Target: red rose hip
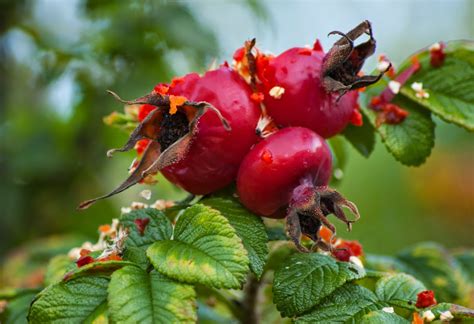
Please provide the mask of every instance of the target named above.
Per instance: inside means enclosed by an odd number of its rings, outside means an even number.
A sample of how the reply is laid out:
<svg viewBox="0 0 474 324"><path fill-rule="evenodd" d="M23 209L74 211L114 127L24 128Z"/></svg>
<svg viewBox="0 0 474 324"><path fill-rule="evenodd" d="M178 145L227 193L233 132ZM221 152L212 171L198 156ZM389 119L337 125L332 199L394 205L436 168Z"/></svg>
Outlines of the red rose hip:
<svg viewBox="0 0 474 324"><path fill-rule="evenodd" d="M234 72L229 68L221 67L220 69L208 72L201 77L194 73L184 77L182 82L170 88L169 93L186 97L188 100L208 102L217 108L228 122L232 130L228 132L223 126L217 115L210 112L205 113L199 120L193 140L188 152L181 160L163 169L162 172L167 179L194 194L208 194L227 185L235 179L240 163L251 147L258 139L255 130L260 113L258 105L251 100L251 90L238 74Z"/></svg>
<svg viewBox="0 0 474 324"><path fill-rule="evenodd" d="M292 48L275 57L267 56L259 51L251 49L254 42L246 44L246 51L252 55L245 55L245 60L236 63L236 68L245 78L247 71L251 72L250 84L264 95L265 113L280 127L297 126L309 128L326 139L343 131L350 122L360 127L362 121L357 102L358 98L358 91L352 91L376 83L382 76L385 71L375 76L361 76L360 71L366 58L374 53L376 42L372 35L371 25L368 21L364 21L346 34L338 31L329 33L342 36L328 52L324 53L318 40L312 48ZM370 39L356 47L353 42L363 34L367 34ZM263 122L259 124L261 133L268 122Z"/></svg>
<svg viewBox="0 0 474 324"><path fill-rule="evenodd" d="M207 194L226 186L235 179L241 161L254 143L259 141L255 131L260 114L259 106L250 99L252 91L242 78L230 68L224 66L200 76L194 72L181 78L175 78L169 86L161 84L149 94L133 101L121 101L127 104L141 104L141 120L124 147L109 151L109 155L116 151L123 152L134 148L138 142L144 139L149 140L145 149L138 145L143 153L139 162L134 164L129 177L111 193L82 203L78 208L85 209L99 199L106 198L125 190L135 184L160 171L172 182L193 194Z"/></svg>
<svg viewBox="0 0 474 324"><path fill-rule="evenodd" d="M350 229L352 221L348 220L340 206L347 206L358 218L358 212L356 206L342 197L339 193L327 186L331 175L332 165L332 159L330 150L323 138L311 130L300 127L289 127L276 132L254 146L244 159L241 164L237 178L237 189L240 201L249 209L259 215L267 217L278 218L287 217L287 233L295 243L299 250L307 251L300 243L301 234L308 236L320 247L328 249L318 236L319 229L322 223L334 233L336 228L327 220L326 215L333 214L346 223Z"/></svg>
<svg viewBox="0 0 474 324"><path fill-rule="evenodd" d="M269 62L264 74L268 83L264 84L265 104L268 113L277 125L288 126L299 126L306 127L327 138L341 132L351 120L353 114L358 114L357 98L359 94L355 91L351 91L338 100L339 95L334 92L327 92L323 85L322 74L322 64L324 56L323 52L310 49L305 49L309 52L303 52L304 48L291 48ZM278 87L284 90L283 95L275 96L271 95L273 87Z"/></svg>

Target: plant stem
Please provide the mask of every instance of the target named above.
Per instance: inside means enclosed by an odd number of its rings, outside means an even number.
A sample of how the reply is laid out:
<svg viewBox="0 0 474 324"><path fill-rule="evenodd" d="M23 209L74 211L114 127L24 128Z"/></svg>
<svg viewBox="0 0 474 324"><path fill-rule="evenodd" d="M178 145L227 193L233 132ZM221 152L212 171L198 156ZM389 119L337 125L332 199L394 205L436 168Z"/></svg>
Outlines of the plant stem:
<svg viewBox="0 0 474 324"><path fill-rule="evenodd" d="M242 302L243 313L241 319L242 323L249 324L256 324L260 323L260 314L258 306L259 305L260 287L261 282L257 278L254 274L250 273L246 284L243 292L244 294Z"/></svg>

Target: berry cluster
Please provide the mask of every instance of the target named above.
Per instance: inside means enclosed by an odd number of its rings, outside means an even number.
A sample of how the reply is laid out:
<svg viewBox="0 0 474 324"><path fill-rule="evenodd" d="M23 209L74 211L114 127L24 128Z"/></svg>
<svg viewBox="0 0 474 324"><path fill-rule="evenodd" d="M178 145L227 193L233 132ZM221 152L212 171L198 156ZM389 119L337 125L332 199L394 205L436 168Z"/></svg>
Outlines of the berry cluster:
<svg viewBox="0 0 474 324"><path fill-rule="evenodd" d="M123 103L139 107L136 115L138 124L124 147L108 151L108 155L136 148L141 159L132 165L129 177L118 187L107 195L82 203L79 208L86 208L99 199L107 198L140 182L147 182L150 176L160 172L169 180L192 194L199 195L209 194L236 181L238 196L243 205L261 217L286 218L288 234L300 251L309 251L300 242L302 235L313 239L315 246L329 251L333 247L321 240L318 233L323 224L335 235L335 228L326 217L332 213L350 228L354 221L347 218L342 209L346 206L359 218L356 206L328 186L332 171L332 156L325 139L342 132L348 124L361 125L362 121L357 100L358 90L376 82L390 69L390 65L376 76L362 75L361 68L366 58L375 52L375 44L370 23L366 20L347 33L335 31L329 34L342 36L326 54L318 40L312 48L292 48L275 57L262 52L255 47L255 40L249 41L235 53L233 66L225 63L218 68L201 75L194 73L175 79L169 84L160 83L147 95L132 101L124 101L114 94ZM370 38L355 47L354 41L365 33Z"/></svg>

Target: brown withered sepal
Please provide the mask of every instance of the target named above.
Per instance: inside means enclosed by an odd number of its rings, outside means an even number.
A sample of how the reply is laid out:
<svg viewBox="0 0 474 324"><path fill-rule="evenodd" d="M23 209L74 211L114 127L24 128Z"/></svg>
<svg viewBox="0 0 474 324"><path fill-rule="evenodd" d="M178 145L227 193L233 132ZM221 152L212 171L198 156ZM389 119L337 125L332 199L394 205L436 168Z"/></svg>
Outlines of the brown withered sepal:
<svg viewBox="0 0 474 324"><path fill-rule="evenodd" d="M348 91L365 87L375 83L390 69L390 65L386 70L375 76L369 75L360 76L359 74L365 60L375 52L376 45L376 41L373 36L370 22L366 20L347 33L336 31L329 32L329 35L338 35L342 36L333 46L324 57L322 70L323 84L327 92L338 92L340 96L344 95ZM354 47L354 41L364 34L369 35L369 40Z"/></svg>
<svg viewBox="0 0 474 324"><path fill-rule="evenodd" d="M146 139L150 141L140 161L125 181L108 194L82 202L77 209L86 209L99 200L108 198L125 190L138 183L147 176L155 174L162 169L183 159L192 144L193 137L197 130L197 123L201 116L209 109L215 113L220 119L225 129L230 130L230 125L217 108L206 102L199 102L187 101L180 105L175 113L170 113L170 106L171 104L169 96L160 94L154 91L147 95L131 101L122 100L118 95L111 91L107 91L121 102L128 105L136 105L149 104L157 107L142 121L138 124L123 147L109 150L106 155L110 157L116 152L125 152L133 149L139 140Z"/></svg>

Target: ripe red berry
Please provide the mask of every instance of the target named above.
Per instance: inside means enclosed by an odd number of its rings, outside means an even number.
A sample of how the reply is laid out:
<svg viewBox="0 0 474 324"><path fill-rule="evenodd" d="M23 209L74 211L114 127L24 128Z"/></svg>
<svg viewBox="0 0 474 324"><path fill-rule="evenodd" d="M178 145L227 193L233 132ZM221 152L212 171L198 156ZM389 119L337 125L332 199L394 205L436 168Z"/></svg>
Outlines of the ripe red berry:
<svg viewBox="0 0 474 324"><path fill-rule="evenodd" d="M194 73L185 76L182 81L169 89L170 94L183 96L192 101L207 101L216 107L231 126L231 131L225 130L215 113L208 111L200 119L189 150L183 159L161 170L167 179L194 194L207 194L227 185L235 179L240 163L250 148L258 139L255 130L260 114L260 110L257 104L251 100L251 91L249 86L244 82L240 76L231 69L226 67L222 67L216 70L208 72L202 77Z"/></svg>
<svg viewBox="0 0 474 324"><path fill-rule="evenodd" d="M264 95L259 98L264 98L263 121L259 123L258 133L265 133L265 129L270 123L268 116L280 127L297 126L309 128L325 138L338 134L350 123L359 126L363 123L357 102L359 92L351 90L361 89L378 81L391 66L377 75L361 75L361 69L365 59L374 53L376 42L372 35L371 25L369 21L364 21L347 33L336 31L329 33L342 36L326 54L317 40L312 48L292 48L275 57L265 54L254 48L255 40L246 42L245 47L238 50L234 56L235 62L235 68L250 84L255 92L259 91ZM363 34L367 34L370 38L365 42L355 46L353 42Z"/></svg>
<svg viewBox="0 0 474 324"><path fill-rule="evenodd" d="M354 113L358 111L357 101L359 94L355 91L349 92L338 101L339 95L335 92L327 92L323 85L322 72L322 65L325 53L307 48L291 48L270 61L264 73L266 82L264 85L265 103L268 113L278 125L287 126L301 126L311 129L320 135L326 138L341 132L351 120ZM269 95L273 87L280 87L285 90L282 95L277 97Z"/></svg>
<svg viewBox="0 0 474 324"><path fill-rule="evenodd" d="M224 187L232 182L235 178L241 161L254 143L259 139L255 131L260 114L260 108L251 98L252 91L247 83L234 71L228 67L222 65L219 69L207 72L203 76L193 73L174 79L169 86L160 84L150 94L132 101L124 101L114 94L120 101L129 104L142 104L141 108L143 119L132 133L124 147L108 151L109 156L116 151L124 152L136 147L138 152L143 151L140 161L131 169L129 177L113 191L106 195L80 203L79 209L85 209L99 199L104 199L127 189L135 184L160 171L169 180L192 194L207 194ZM142 145L142 139L147 139L146 145ZM154 109L148 109L150 105Z"/></svg>
<svg viewBox="0 0 474 324"><path fill-rule="evenodd" d="M240 200L248 209L262 216L277 218L287 217L287 232L301 251L306 249L300 245L300 233L305 235L317 242L320 227L322 223L335 233L335 228L325 217L333 213L350 227L351 222L346 218L340 206L347 206L358 216L357 208L352 203L346 200L337 192L327 187L331 175L332 159L330 150L323 138L311 130L300 127L288 127L277 132L255 145L242 162L237 178L237 189Z"/></svg>

